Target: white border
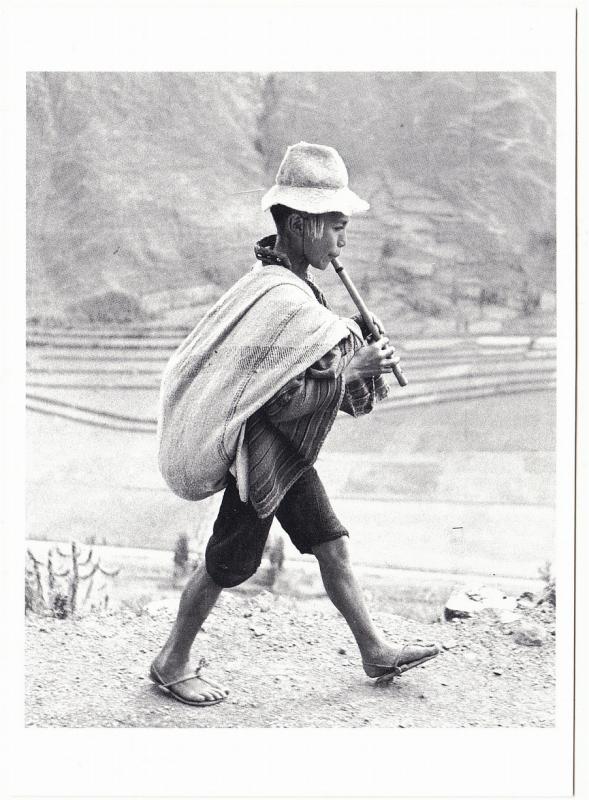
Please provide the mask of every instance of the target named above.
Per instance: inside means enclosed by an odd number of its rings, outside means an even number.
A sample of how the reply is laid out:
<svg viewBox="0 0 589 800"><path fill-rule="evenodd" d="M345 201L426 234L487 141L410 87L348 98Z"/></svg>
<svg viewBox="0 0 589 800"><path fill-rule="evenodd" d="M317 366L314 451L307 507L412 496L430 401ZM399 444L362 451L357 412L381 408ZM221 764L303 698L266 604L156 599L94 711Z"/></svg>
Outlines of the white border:
<svg viewBox="0 0 589 800"><path fill-rule="evenodd" d="M276 731L24 730L22 726L22 663L2 663L4 689L11 687L6 710L9 772L3 775L8 795L259 796L551 796L571 792L571 669L572 619L565 611L572 599L572 411L574 406L572 348L574 240L572 236L574 169L572 158L574 5L547 6L363 5L342 2L324 4L267 2L255 7L241 3L155 5L151 3L9 4L4 16L4 94L10 115L5 169L9 200L3 222L9 270L2 315L6 330L21 331L24 319L24 74L26 70L267 70L271 69L434 70L545 70L558 72L558 166L559 500L559 571L558 726L547 730L328 730ZM6 567L22 564L23 453L23 351L3 346L3 377L13 391L3 392L3 500L9 522L2 543L2 585L9 593L11 607L21 610L22 570ZM21 613L3 638L10 652L22 653Z"/></svg>

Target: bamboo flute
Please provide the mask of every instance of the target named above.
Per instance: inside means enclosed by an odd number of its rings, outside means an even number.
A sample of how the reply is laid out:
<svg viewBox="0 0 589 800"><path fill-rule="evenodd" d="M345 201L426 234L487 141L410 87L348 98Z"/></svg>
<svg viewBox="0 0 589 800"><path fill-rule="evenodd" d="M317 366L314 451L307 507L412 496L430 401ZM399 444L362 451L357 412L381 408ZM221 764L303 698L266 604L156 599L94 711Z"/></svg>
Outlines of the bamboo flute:
<svg viewBox="0 0 589 800"><path fill-rule="evenodd" d="M362 316L365 323L375 340L380 338L381 334L372 319L370 312L350 277L339 260L335 257L332 261L335 270ZM407 379L398 365L393 365L393 372L400 386L403 387L407 385Z"/></svg>

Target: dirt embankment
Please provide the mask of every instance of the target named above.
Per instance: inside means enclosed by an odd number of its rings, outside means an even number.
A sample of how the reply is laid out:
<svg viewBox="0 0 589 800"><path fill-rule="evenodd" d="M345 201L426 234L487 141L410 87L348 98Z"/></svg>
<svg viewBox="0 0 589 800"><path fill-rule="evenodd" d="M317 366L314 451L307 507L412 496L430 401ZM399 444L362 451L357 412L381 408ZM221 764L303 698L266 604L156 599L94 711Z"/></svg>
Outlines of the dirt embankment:
<svg viewBox="0 0 589 800"><path fill-rule="evenodd" d="M225 592L195 646L195 660L204 655L209 664L207 675L227 685L232 693L226 702L207 708L184 707L158 690L147 678L149 663L168 633L175 615L170 603L65 621L29 614L26 623L26 725L41 727L405 727L545 727L554 725L555 683L555 609L546 603L521 611L521 620L502 624L492 612L456 622L422 623L386 613L374 613L378 623L394 642L435 641L442 647L438 658L385 686L376 686L364 675L353 640L343 620L332 610L310 608L295 600L262 592L252 597Z"/></svg>

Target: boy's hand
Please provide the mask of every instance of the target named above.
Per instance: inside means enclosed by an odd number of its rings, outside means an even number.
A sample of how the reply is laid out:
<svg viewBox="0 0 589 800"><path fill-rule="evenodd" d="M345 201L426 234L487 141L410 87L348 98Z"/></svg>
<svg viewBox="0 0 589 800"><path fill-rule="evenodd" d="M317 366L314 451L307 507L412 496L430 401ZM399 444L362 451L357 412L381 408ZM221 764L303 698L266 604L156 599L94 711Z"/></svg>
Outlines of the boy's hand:
<svg viewBox="0 0 589 800"><path fill-rule="evenodd" d="M345 371L346 377L349 381L358 378L363 378L393 372L393 365L399 364L400 358L394 354L396 349L390 344L388 337L382 337L373 343L364 345L361 349L357 351Z"/></svg>
<svg viewBox="0 0 589 800"><path fill-rule="evenodd" d="M384 326L380 319L377 315L372 312L370 312L374 325L375 325L379 332L381 337L385 334Z"/></svg>

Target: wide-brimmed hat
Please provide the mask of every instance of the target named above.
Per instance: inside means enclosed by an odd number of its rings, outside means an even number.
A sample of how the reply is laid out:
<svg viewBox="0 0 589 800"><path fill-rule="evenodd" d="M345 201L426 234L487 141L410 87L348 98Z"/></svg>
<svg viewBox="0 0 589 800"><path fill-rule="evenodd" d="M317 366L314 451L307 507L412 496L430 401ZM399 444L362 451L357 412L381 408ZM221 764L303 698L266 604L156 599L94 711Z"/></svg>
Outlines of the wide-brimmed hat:
<svg viewBox="0 0 589 800"><path fill-rule="evenodd" d="M278 170L275 185L262 197L262 210L266 210L278 203L300 211L317 214L332 212L339 212L347 216L368 210L370 205L348 188L348 171L338 151L331 147L301 141L297 144L289 146Z"/></svg>

